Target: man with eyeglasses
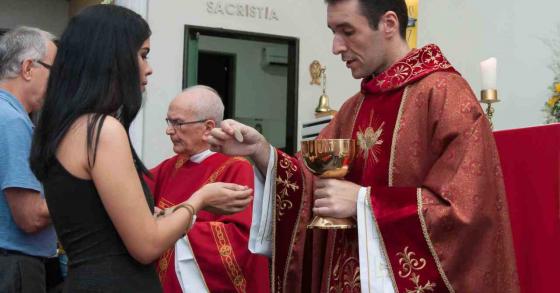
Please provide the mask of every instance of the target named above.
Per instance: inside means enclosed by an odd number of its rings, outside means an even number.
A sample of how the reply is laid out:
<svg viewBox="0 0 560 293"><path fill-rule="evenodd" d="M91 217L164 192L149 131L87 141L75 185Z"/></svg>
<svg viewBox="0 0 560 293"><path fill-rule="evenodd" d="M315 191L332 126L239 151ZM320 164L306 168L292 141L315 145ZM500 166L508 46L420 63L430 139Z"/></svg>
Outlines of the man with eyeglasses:
<svg viewBox="0 0 560 293"><path fill-rule="evenodd" d="M0 38L0 150L0 187L2 194L0 201L0 292L46 292L44 259L56 254L56 235L52 226L42 187L30 169L28 161L32 138L33 126L29 114L40 110L44 99L51 67L57 51L53 34L34 28L20 27L8 32Z"/></svg>
<svg viewBox="0 0 560 293"><path fill-rule="evenodd" d="M268 262L265 257L253 254L247 249L251 222L252 206L235 215L223 216L214 215L208 211L202 211L197 214L196 222L187 235L176 243L175 248L165 252L158 262L157 268L164 292L269 292L269 283ZM169 106L166 119L167 125L166 133L170 138L176 155L164 161L151 171L153 178L146 178L154 197L157 207L163 209L181 203L204 184L221 181L240 184L253 188L254 178L252 166L246 159L239 157L231 157L210 151L206 139L211 131L223 118L224 106L216 91L206 86L195 86L187 89L176 97Z"/></svg>

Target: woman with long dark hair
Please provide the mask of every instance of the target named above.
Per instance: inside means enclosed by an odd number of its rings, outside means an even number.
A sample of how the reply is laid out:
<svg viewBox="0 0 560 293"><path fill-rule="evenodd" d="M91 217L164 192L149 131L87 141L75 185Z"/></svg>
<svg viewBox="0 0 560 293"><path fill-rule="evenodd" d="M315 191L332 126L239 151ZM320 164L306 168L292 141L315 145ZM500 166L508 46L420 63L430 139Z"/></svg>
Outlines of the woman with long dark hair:
<svg viewBox="0 0 560 293"><path fill-rule="evenodd" d="M148 172L131 146L128 128L142 105L142 92L152 71L146 59L150 49L149 37L151 33L148 24L137 14L125 8L111 5L97 5L86 9L71 19L61 38L57 56L53 64L42 114L35 132L31 156L31 165L34 172L44 185L48 207L59 238L69 257L69 270L65 292L160 292L161 288L152 263L184 234L192 223L194 214L201 209L210 209L214 212L231 213L242 210L250 201L251 189L233 184L217 183L206 185L196 192L188 201L162 212L160 217L153 217L153 200L142 178Z"/></svg>

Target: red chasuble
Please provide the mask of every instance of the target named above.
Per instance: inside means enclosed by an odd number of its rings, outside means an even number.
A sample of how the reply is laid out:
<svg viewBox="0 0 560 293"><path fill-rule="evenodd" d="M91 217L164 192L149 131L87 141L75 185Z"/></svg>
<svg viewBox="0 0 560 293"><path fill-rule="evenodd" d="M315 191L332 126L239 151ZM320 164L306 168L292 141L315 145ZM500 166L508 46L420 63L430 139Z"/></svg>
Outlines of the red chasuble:
<svg viewBox="0 0 560 293"><path fill-rule="evenodd" d="M360 93L349 99L333 120L320 134L320 138L352 138L357 140L357 157L345 179L369 188L369 199L394 287L400 292L518 292L517 276L503 181L497 152L489 124L468 84L452 67L435 44L413 51L379 75L363 80ZM275 205L274 211L273 292L361 292L357 229L333 231L308 231L306 227L312 217L313 193L312 176L303 166L302 161L277 151Z"/></svg>
<svg viewBox="0 0 560 293"><path fill-rule="evenodd" d="M221 216L204 211L198 211L196 223L188 233L189 240L198 265L210 292L269 292L269 279L268 260L264 257L252 254L248 249L248 241L251 222L252 206L248 206L244 211L233 215ZM179 204L186 200L197 190L206 183L217 182L227 182L254 187L254 176L252 167L247 160L237 157L229 157L216 153L207 158L199 164L186 159L181 156L175 156L163 162L152 170L153 179L146 178L148 184L154 195L156 205L161 208L165 208ZM158 262L157 268L164 292L169 293L182 292L176 275L174 261L174 247L165 252Z"/></svg>

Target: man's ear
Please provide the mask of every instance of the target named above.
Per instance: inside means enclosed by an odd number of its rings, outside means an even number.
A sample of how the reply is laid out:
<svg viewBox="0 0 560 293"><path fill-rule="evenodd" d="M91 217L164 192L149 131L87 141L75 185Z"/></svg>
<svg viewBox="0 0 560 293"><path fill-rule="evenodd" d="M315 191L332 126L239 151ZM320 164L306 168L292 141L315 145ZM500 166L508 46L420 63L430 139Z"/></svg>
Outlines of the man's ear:
<svg viewBox="0 0 560 293"><path fill-rule="evenodd" d="M206 119L205 124L207 130L211 130L216 127L216 121L212 120L207 120Z"/></svg>
<svg viewBox="0 0 560 293"><path fill-rule="evenodd" d="M211 130L215 128L216 126L216 122L213 120L207 120L204 122L204 126L205 128L203 136L205 137L209 135Z"/></svg>
<svg viewBox="0 0 560 293"><path fill-rule="evenodd" d="M398 17L396 13L392 11L387 11L386 13L381 16L379 24L379 29L382 30L385 35L389 37L400 34L399 32L400 28L399 21Z"/></svg>
<svg viewBox="0 0 560 293"><path fill-rule="evenodd" d="M22 62L20 74L23 79L30 82L32 74L31 72L33 69L33 61L29 59L27 59Z"/></svg>
<svg viewBox="0 0 560 293"><path fill-rule="evenodd" d="M210 137L210 133L213 128L215 128L216 124L215 121L211 120L206 120L204 123L204 130L202 134L202 140L206 142L208 141L206 140Z"/></svg>

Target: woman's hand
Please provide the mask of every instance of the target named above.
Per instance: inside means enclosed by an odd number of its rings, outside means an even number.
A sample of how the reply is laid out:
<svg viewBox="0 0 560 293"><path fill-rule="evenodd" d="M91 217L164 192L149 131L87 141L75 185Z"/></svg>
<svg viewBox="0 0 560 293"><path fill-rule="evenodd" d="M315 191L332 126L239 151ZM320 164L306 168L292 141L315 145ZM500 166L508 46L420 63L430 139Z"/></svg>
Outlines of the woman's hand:
<svg viewBox="0 0 560 293"><path fill-rule="evenodd" d="M203 209L216 214L231 214L239 212L246 208L250 201L251 203L253 190L247 187L231 183L216 182L205 185L195 192L191 198L186 202L192 205L196 211Z"/></svg>

